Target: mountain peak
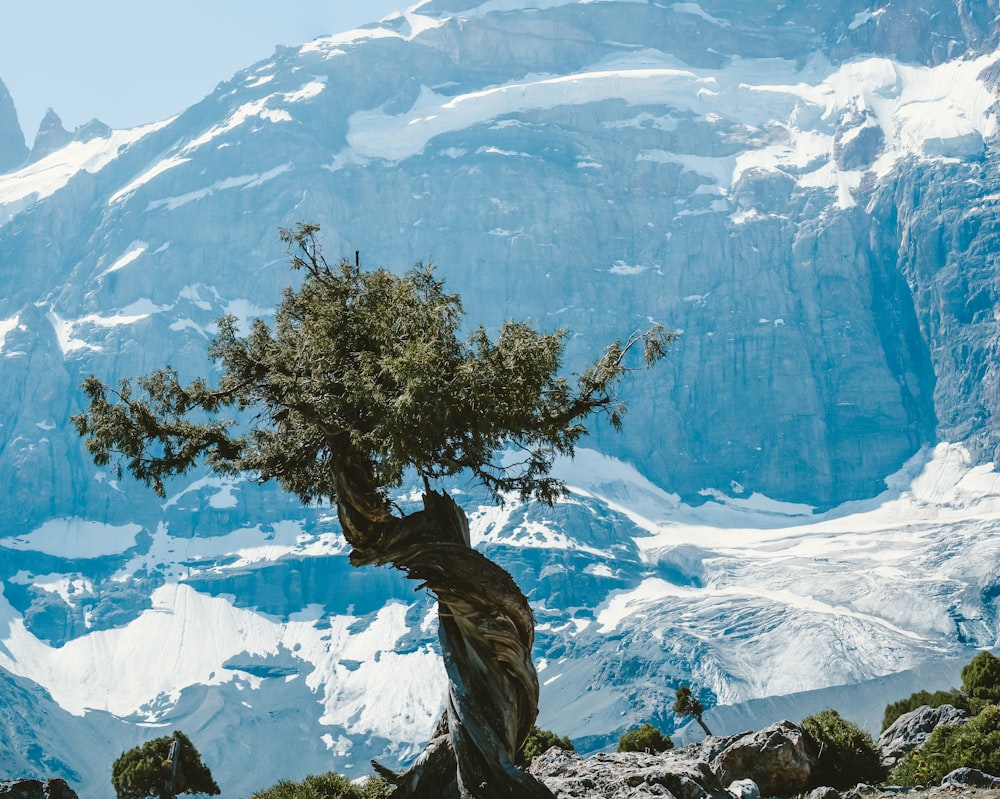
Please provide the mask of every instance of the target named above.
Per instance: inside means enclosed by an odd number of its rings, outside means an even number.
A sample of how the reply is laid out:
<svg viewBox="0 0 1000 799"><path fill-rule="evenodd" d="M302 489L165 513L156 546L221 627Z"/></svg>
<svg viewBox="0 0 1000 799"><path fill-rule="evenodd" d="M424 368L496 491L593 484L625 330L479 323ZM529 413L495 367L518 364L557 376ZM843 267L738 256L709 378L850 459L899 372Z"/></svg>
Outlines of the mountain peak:
<svg viewBox="0 0 1000 799"><path fill-rule="evenodd" d="M28 150L12 98L5 84L0 80L0 173L12 170L20 165L25 159L28 154Z"/></svg>
<svg viewBox="0 0 1000 799"><path fill-rule="evenodd" d="M52 108L48 108L41 122L30 153L29 161L34 162L69 143L73 137L64 127L61 118Z"/></svg>

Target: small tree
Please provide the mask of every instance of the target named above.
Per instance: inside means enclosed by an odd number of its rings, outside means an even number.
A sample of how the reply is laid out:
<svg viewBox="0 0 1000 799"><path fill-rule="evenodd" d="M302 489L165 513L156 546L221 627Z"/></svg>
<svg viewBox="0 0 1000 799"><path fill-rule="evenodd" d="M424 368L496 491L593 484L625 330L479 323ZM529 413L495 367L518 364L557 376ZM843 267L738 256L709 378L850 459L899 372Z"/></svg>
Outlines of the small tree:
<svg viewBox="0 0 1000 799"><path fill-rule="evenodd" d="M112 784L119 799L172 799L181 793L218 795L220 791L207 766L202 763L200 755L184 732L176 731L172 735L154 739L121 754L112 767Z"/></svg>
<svg viewBox="0 0 1000 799"><path fill-rule="evenodd" d="M556 747L572 752L576 751L569 737L562 737L551 731L541 729L534 725L522 747L521 753L524 765L529 765L535 757L547 751L552 747Z"/></svg>
<svg viewBox="0 0 1000 799"><path fill-rule="evenodd" d="M971 662L964 666L961 673L962 681L962 689L972 700L979 700L978 705L974 710L978 710L987 704L995 704L1000 703L1000 660L989 651L982 651L973 658Z"/></svg>
<svg viewBox="0 0 1000 799"><path fill-rule="evenodd" d="M701 702L693 696L689 687L686 683L676 689L676 700L672 708L674 713L683 716L693 716L708 737L712 734L703 719L704 708Z"/></svg>
<svg viewBox="0 0 1000 799"><path fill-rule="evenodd" d="M813 772L812 781L814 786L830 786L838 789L852 787L861 782L878 783L885 777L885 770L881 762L881 753L870 735L852 722L841 717L836 710L829 709L808 717L802 721L802 726L819 751L817 767Z"/></svg>
<svg viewBox="0 0 1000 799"><path fill-rule="evenodd" d="M556 455L571 456L590 416L604 413L618 430L625 407L616 390L625 374L661 359L672 336L657 326L614 343L572 382L559 374L567 331L541 333L525 322L507 321L492 341L482 326L461 339L462 303L422 264L400 277L383 269L367 272L348 260L329 267L315 238L317 225L301 225L280 234L291 250L293 268L306 272L299 290L286 290L271 327L258 318L244 338L232 316L219 320L219 335L208 349L223 371L217 388L198 378L185 386L169 367L111 389L93 375L83 383L91 405L73 420L98 466L113 460L164 497L164 481L202 462L217 473L275 481L307 503L323 498L335 504L353 565L392 565L427 587L437 598L440 642L450 682L447 709L424 752L405 774L375 766L405 797L552 797L547 788L515 765L518 753L536 719L539 685L531 655L535 622L526 598L506 571L471 547L468 518L446 492L432 488L432 481L465 473L502 499L508 492L550 504L565 494L565 486L550 474ZM423 510L404 515L389 493L411 473L423 482Z"/></svg>
<svg viewBox="0 0 1000 799"><path fill-rule="evenodd" d="M644 752L652 754L664 752L673 749L673 743L669 735L665 735L658 729L648 722L641 726L627 731L621 738L618 745L617 752Z"/></svg>

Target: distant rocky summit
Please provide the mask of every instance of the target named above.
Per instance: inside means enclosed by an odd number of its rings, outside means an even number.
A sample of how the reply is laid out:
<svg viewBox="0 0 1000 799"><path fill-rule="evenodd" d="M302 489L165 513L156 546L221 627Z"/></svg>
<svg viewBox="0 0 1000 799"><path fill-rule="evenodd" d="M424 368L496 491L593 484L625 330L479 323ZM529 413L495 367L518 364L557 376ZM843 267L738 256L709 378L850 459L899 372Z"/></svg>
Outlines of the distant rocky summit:
<svg viewBox="0 0 1000 799"><path fill-rule="evenodd" d="M12 170L20 166L28 155L28 149L25 143L23 133L19 123L13 100L5 84L0 80L0 174Z"/></svg>

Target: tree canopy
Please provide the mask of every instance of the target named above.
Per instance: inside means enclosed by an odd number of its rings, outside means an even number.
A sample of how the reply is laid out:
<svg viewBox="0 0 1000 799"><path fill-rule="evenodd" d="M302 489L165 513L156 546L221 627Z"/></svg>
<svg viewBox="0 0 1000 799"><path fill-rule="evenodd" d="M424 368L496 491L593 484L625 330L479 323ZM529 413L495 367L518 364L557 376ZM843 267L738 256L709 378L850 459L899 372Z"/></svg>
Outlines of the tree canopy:
<svg viewBox="0 0 1000 799"><path fill-rule="evenodd" d="M563 485L549 474L555 456L571 454L586 429L582 419L596 412L606 413L616 429L626 408L615 393L621 377L630 369L626 356L641 347L644 366L659 360L674 336L659 325L609 345L602 356L572 382L559 374L567 331L541 333L525 321L506 321L493 340L481 326L462 339L463 308L458 295L447 292L431 266L418 265L401 276L384 269L366 271L346 260L329 267L316 238L318 226L304 224L280 232L292 255L292 267L306 273L300 288L286 290L271 326L257 318L247 336L240 336L236 318L223 317L208 353L221 364L222 377L215 388L200 377L185 385L170 367L111 388L92 375L83 385L91 406L73 419L97 465L114 460L163 497L165 478L186 472L202 459L218 473L255 475L260 481L275 480L304 501L339 499L334 463L358 462L382 491L400 485L407 468L430 480L468 471L497 496L512 491L550 503L563 492ZM234 413L251 412L250 426L236 424ZM511 449L520 456L502 460Z"/></svg>
<svg viewBox="0 0 1000 799"><path fill-rule="evenodd" d="M690 688L687 684L681 684L675 691L675 702L672 708L675 713L682 716L693 716L697 722L702 728L706 735L712 734L703 719L704 707L700 700L692 695Z"/></svg>
<svg viewBox="0 0 1000 799"><path fill-rule="evenodd" d="M172 735L154 739L122 753L112 766L112 784L119 799L171 799L181 793L219 795L220 791L208 767L203 764L200 754L185 734L176 730Z"/></svg>
<svg viewBox="0 0 1000 799"><path fill-rule="evenodd" d="M647 722L640 726L629 730L621 737L617 748L617 752L637 752L658 753L672 750L674 746L671 737L662 733L658 728Z"/></svg>
<svg viewBox="0 0 1000 799"><path fill-rule="evenodd" d="M962 689L969 697L975 700L980 700L980 705L992 703L1000 703L1000 658L985 650L976 655L961 671Z"/></svg>

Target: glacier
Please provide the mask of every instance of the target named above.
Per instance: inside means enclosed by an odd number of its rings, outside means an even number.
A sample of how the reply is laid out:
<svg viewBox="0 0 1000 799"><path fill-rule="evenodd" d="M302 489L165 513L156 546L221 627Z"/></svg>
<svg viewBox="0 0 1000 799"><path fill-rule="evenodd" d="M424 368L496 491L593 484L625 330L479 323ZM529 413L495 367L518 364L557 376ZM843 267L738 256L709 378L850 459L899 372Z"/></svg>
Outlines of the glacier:
<svg viewBox="0 0 1000 799"><path fill-rule="evenodd" d="M220 315L267 319L293 274L275 232L300 220L320 223L326 253L399 269L432 259L475 323L493 329L511 316L570 331L567 369L577 370L609 341L656 321L681 334L661 368L629 382L623 435L597 424L576 460L556 465L572 492L552 508L508 501L501 507L465 480L444 486L470 514L474 544L512 572L536 612L541 726L570 736L583 752L611 746L628 726L649 720L681 740L697 735L669 710L680 681L695 688L714 732L731 732L832 707L876 731L884 705L919 688L949 688L975 650L997 646L1000 587L996 297L998 29L990 2L784 4L714 0L695 3L428 0L362 28L287 48L221 82L213 93L177 116L126 131L87 126L30 163L20 146L0 167L0 475L8 489L0 503L0 776L62 776L86 795L111 796L110 764L121 751L177 727L191 736L228 797L329 768L360 776L373 756L392 765L416 755L439 713L445 685L431 598L388 570L352 570L330 506L303 506L270 486L198 473L170 484L166 500L89 461L68 417L82 409L81 379L93 372L108 383L170 364L185 377L216 372L205 351ZM404 509L418 502L418 488L404 484L395 500Z"/></svg>

